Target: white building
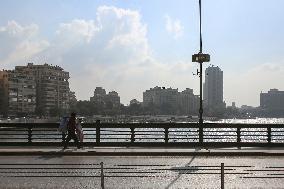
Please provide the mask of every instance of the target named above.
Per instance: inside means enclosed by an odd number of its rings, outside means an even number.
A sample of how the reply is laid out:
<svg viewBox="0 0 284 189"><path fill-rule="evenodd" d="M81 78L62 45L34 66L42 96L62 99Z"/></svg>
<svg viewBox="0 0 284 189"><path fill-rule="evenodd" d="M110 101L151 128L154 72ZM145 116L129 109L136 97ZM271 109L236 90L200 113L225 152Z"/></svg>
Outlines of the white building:
<svg viewBox="0 0 284 189"><path fill-rule="evenodd" d="M225 108L225 104L223 101L223 71L217 66L218 67L213 66L209 66L205 71L205 82L203 87L204 89L204 99L203 97L204 103L204 107L206 108L211 112L221 108Z"/></svg>
<svg viewBox="0 0 284 189"><path fill-rule="evenodd" d="M107 106L105 105L110 102L112 104L113 108L119 108L120 106L120 98L117 92L116 91L112 91L107 94L106 95L106 90L101 87L96 87L95 91L94 92L94 96L89 98L91 102L96 102L102 104L103 106Z"/></svg>
<svg viewBox="0 0 284 189"><path fill-rule="evenodd" d="M275 110L284 110L284 91L280 91L277 89L269 89L271 90L267 92L269 93L262 93L261 91L260 98L260 106L262 109Z"/></svg>
<svg viewBox="0 0 284 189"><path fill-rule="evenodd" d="M183 114L185 115L192 114L196 113L199 106L199 97L193 94L193 90L188 88L182 92L178 92L178 89L167 88L163 87L159 87L149 88L151 89L144 92L143 93L143 106L147 106L152 105L160 109L160 113L163 112L170 112L176 114Z"/></svg>
<svg viewBox="0 0 284 189"><path fill-rule="evenodd" d="M180 112L183 114L188 114L186 115L197 113L199 106L199 97L195 95L194 96L193 89L187 88L184 91L180 92L179 98L179 102Z"/></svg>
<svg viewBox="0 0 284 189"><path fill-rule="evenodd" d="M173 107L174 108L176 108L178 103L178 89L167 88L167 89L164 87L157 87L157 86L153 88L150 88L150 90L145 90L147 91L143 92L143 105L146 106L150 104L157 105L155 106L160 106L164 104L167 104Z"/></svg>

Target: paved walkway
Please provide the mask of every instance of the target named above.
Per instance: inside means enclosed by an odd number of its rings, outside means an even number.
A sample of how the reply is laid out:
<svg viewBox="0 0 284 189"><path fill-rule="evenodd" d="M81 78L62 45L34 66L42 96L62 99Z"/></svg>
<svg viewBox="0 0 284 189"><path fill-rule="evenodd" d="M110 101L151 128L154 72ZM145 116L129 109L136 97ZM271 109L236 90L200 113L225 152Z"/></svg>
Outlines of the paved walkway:
<svg viewBox="0 0 284 189"><path fill-rule="evenodd" d="M284 183L283 170L284 172L284 164L283 157L277 157L271 156L263 157L253 156L245 157L233 156L229 157L209 156L135 156L131 157L127 156L0 156L0 188L26 189L30 188L49 189L72 189L89 189L100 188L101 183L101 171L100 162L103 162L104 184L105 188L110 189L123 189L127 188L144 189L148 189L152 188L163 189L199 188L214 189L220 188L221 184L221 163L224 163L225 183L225 188L238 188L245 189L250 188L254 189L259 188L268 188L283 189Z"/></svg>
<svg viewBox="0 0 284 189"><path fill-rule="evenodd" d="M284 148L262 148L258 147L228 148L210 148L206 149L194 148L161 148L151 147L153 148L145 147L85 147L82 149L78 149L75 147L70 147L64 150L60 147L24 146L0 146L0 156L17 155L55 155L78 156L284 156Z"/></svg>

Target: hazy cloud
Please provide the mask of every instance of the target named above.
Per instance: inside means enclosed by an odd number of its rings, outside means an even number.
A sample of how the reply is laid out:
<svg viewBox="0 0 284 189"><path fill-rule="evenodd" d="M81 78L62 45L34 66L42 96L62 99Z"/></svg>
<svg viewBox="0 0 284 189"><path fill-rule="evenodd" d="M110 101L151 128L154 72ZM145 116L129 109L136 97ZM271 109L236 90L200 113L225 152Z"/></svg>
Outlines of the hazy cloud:
<svg viewBox="0 0 284 189"><path fill-rule="evenodd" d="M277 88L280 90L284 90L283 86L284 74L284 61L277 63L264 63L257 66L253 68L248 69L246 72L237 74L238 73L224 73L224 93L226 98L230 103L234 101L239 103L238 106L244 105L248 105L259 106L260 104L259 99L261 91L264 92L270 91L268 90L272 88Z"/></svg>
<svg viewBox="0 0 284 189"><path fill-rule="evenodd" d="M0 27L0 42L1 40L0 49L0 62L1 66L9 67L13 64L19 64L23 65L34 55L44 50L49 46L49 42L43 39L39 39L38 34L39 29L37 25L33 24L25 26L20 25L15 21L9 21L6 26Z"/></svg>
<svg viewBox="0 0 284 189"><path fill-rule="evenodd" d="M96 19L88 21L82 20L74 20L69 23L63 23L57 33L57 40L64 39L63 41L57 43L62 44L71 44L65 45L68 50L66 53L60 53L63 58L57 59L69 64L81 62L80 67L72 75L71 83L72 87L77 89L79 98L87 99L92 95L93 91L96 86L102 86L109 90L115 90L119 92L124 103L128 103L133 98L137 98L141 100L143 91L149 88L157 85L169 87L179 87L184 88L189 87L188 81L192 80L191 69L191 64L183 62L167 63L162 63L154 59L148 43L147 34L147 26L142 22L140 13L137 11L121 9L114 7L109 7L103 6L98 8L96 15ZM82 24L85 29L77 32L76 30L78 24ZM74 34L77 38L72 40ZM56 52L60 52L60 48Z"/></svg>
<svg viewBox="0 0 284 189"><path fill-rule="evenodd" d="M180 20L177 19L173 20L170 16L166 15L165 18L166 23L165 27L167 32L172 35L173 35L174 38L177 39L183 36L184 31L184 27L181 24Z"/></svg>
<svg viewBox="0 0 284 189"><path fill-rule="evenodd" d="M46 57L48 63L61 65L70 72L71 77L70 84L72 89L76 89L76 93L79 99L88 99L93 93L94 87L99 86L105 87L108 90L115 90L119 92L123 103L127 103L133 98L137 98L141 100L143 91L151 87L158 85L169 87L178 87L185 88L190 86L187 81L191 80L191 64L183 62L167 63L162 63L154 59L148 43L147 34L147 26L142 22L140 13L137 11L122 9L112 7L102 6L97 9L95 20L87 20L79 19L73 20L67 23L61 23L56 33L56 35L49 48L36 56L34 57Z"/></svg>

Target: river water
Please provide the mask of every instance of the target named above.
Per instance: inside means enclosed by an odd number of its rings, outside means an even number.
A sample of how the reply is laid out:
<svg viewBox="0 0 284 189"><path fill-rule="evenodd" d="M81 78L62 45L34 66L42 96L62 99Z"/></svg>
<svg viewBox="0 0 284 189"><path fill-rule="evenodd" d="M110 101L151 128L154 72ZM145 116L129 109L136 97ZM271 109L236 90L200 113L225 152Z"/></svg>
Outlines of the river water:
<svg viewBox="0 0 284 189"><path fill-rule="evenodd" d="M222 119L218 121L209 121L207 122L224 123L236 123L253 124L283 124L284 122L284 118L256 118L254 119Z"/></svg>

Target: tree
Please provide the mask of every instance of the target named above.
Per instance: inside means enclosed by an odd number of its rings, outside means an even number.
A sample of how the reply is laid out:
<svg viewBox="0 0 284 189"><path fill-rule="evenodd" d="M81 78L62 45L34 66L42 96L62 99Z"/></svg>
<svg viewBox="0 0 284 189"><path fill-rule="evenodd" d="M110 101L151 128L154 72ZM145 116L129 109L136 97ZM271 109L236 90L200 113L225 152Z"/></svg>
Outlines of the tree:
<svg viewBox="0 0 284 189"><path fill-rule="evenodd" d="M60 116L58 117L63 116L64 113L62 108L60 108L56 106L52 108L49 110L49 115L52 117Z"/></svg>
<svg viewBox="0 0 284 189"><path fill-rule="evenodd" d="M143 111L142 108L141 104L139 104L133 103L135 104L131 104L129 105L127 113L131 115L140 115L142 112Z"/></svg>
<svg viewBox="0 0 284 189"><path fill-rule="evenodd" d="M41 106L36 106L35 112L37 116L43 116L44 114L43 107Z"/></svg>

